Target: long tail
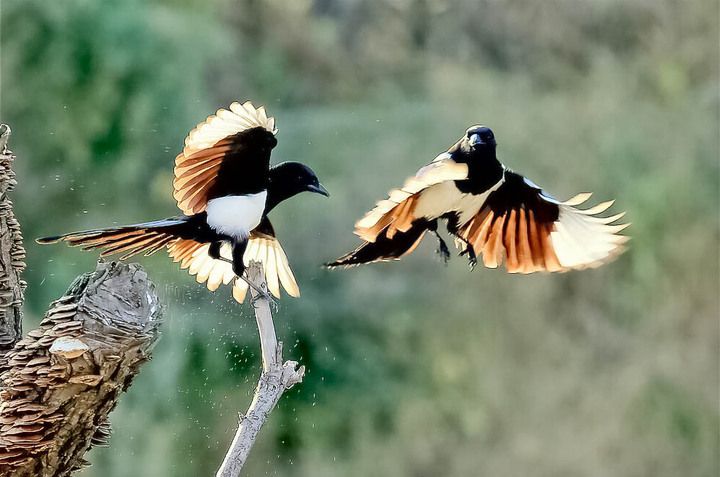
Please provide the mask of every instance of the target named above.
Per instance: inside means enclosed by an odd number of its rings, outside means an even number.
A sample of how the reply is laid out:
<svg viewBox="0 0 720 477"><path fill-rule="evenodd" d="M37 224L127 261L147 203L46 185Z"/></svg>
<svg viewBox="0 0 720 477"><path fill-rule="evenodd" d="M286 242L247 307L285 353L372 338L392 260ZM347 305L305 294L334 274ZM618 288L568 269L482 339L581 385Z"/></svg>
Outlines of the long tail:
<svg viewBox="0 0 720 477"><path fill-rule="evenodd" d="M62 235L40 238L35 241L40 244L48 244L60 242L66 242L71 246L82 246L83 250L104 249L100 255L105 256L122 253L121 260L128 258L136 254L144 252L146 256L151 255L182 236L182 231L187 228L189 217L178 217L155 221L124 226L75 232Z"/></svg>
<svg viewBox="0 0 720 477"><path fill-rule="evenodd" d="M418 246L427 230L429 222L425 220L418 220L413 223L410 229L404 232L397 231L389 238L387 234L387 229L380 234L374 242L365 242L356 249L330 263L326 264L327 268L348 267L382 261L398 260L402 257L410 253Z"/></svg>

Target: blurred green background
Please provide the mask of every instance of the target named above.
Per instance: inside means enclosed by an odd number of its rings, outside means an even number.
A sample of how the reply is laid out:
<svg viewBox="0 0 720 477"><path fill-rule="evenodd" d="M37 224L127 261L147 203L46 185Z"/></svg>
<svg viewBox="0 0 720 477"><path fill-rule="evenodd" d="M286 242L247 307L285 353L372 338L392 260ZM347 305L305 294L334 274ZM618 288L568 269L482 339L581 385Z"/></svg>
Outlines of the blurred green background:
<svg viewBox="0 0 720 477"><path fill-rule="evenodd" d="M75 276L94 267L95 255L60 246L39 247L30 238L85 228L142 221L177 214L171 195L172 164L186 133L209 114L235 100L251 99L276 117L280 132L274 160L299 160L313 166L333 196L328 200L305 193L271 214L304 294L300 299L282 299L276 320L288 356L308 366L307 379L284 397L261 434L248 463L247 475L298 476L718 476L718 236L718 3L712 0L522 0L299 0L153 0L2 1L2 82L0 119L12 125L19 185L13 195L28 247L26 330L37 324L49 301L61 295ZM355 245L351 224L390 188L445 149L471 124L482 122L496 130L501 160L562 198L591 189L598 200L617 198L616 211L627 210L633 238L629 252L601 269L560 275L514 276L480 267L470 274L462 258L442 267L429 240L404 262L329 273L318 266ZM142 260L168 309L156 352L114 412L111 448L90 451L91 467L80 476L210 476L219 464L260 373L257 334L250 308L233 303L228 288L211 294L162 255Z"/></svg>

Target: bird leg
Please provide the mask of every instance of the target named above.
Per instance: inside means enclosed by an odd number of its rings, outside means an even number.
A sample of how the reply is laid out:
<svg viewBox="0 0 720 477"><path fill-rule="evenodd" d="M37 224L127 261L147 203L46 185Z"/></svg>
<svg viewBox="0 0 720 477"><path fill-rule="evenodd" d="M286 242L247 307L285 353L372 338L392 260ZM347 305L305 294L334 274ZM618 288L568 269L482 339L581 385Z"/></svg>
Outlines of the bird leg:
<svg viewBox="0 0 720 477"><path fill-rule="evenodd" d="M236 280L237 278L241 279L247 283L249 287L256 291L260 296L266 297L270 299L269 295L266 292L259 288L250 281L248 279L245 272L243 272L242 275L237 275ZM220 257L216 259L228 263L233 264L233 261L224 257Z"/></svg>
<svg viewBox="0 0 720 477"><path fill-rule="evenodd" d="M222 241L215 241L210 244L208 251L208 255L212 258L218 260L223 260L232 263L232 261L225 259L221 256L220 252L222 244Z"/></svg>
<svg viewBox="0 0 720 477"><path fill-rule="evenodd" d="M246 250L248 243L247 239L245 240L239 240L233 241L232 248L232 268L234 273L238 276L243 276L246 269L244 262L244 254Z"/></svg>
<svg viewBox="0 0 720 477"><path fill-rule="evenodd" d="M233 271L237 277L236 279L242 279L251 288L257 293L257 297L251 300L251 303L260 298L266 298L272 306L277 307L275 300L270 295L268 292L263 290L258 287L247 278L244 263L242 260L242 256L247 245L247 241L244 247L241 246L242 250L242 254L240 256L240 263L242 264L242 268L238 268L235 260L236 256L235 252L236 248L234 245L233 250L233 261L220 255L220 249L223 241L215 241L217 242L212 242L208 250L208 254L211 258L231 264L233 267Z"/></svg>
<svg viewBox="0 0 720 477"><path fill-rule="evenodd" d="M233 271L236 275L244 280L258 295L250 301L253 305L256 300L262 298L267 299L270 304L277 309L277 305L268 291L261 289L249 280L247 276L247 271L244 262L244 256L248 243L247 239L245 240L233 241L232 256Z"/></svg>
<svg viewBox="0 0 720 477"><path fill-rule="evenodd" d="M446 243L439 233L437 229L437 221L434 221L429 224L428 228L437 238L439 242L438 248L436 251L440 256L444 263L447 264L450 259L451 254L448 247Z"/></svg>
<svg viewBox="0 0 720 477"><path fill-rule="evenodd" d="M437 238L439 242L438 248L436 251L441 257L444 263L446 264L449 262L451 255L448 246L444 240L437 231L433 231Z"/></svg>
<svg viewBox="0 0 720 477"><path fill-rule="evenodd" d="M237 275L235 279L241 279L251 288L258 293L258 298L266 298L273 305L275 305L275 300L265 291L259 288L247 278L246 274L244 271L242 275ZM219 257L217 260L223 261L227 263L233 264L233 261L224 257ZM254 302L254 298L252 302Z"/></svg>
<svg viewBox="0 0 720 477"><path fill-rule="evenodd" d="M468 242L467 240L462 237L458 236L459 240L465 244L465 249L460 252L459 255L460 256L468 255L469 267L471 271L476 267L477 263L477 257L473 245Z"/></svg>

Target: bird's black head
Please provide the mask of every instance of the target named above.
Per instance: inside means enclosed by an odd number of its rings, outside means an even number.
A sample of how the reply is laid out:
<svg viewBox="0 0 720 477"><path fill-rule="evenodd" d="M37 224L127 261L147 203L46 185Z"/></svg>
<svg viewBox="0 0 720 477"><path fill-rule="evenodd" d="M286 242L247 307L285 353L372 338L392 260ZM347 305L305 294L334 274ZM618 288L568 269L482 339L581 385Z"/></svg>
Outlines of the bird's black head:
<svg viewBox="0 0 720 477"><path fill-rule="evenodd" d="M466 149L473 152L490 151L494 151L497 144L492 130L485 126L478 125L468 128L462 141L466 147Z"/></svg>
<svg viewBox="0 0 720 477"><path fill-rule="evenodd" d="M314 171L304 164L296 162L284 162L271 167L269 178L268 195L266 205L267 212L278 204L278 203L302 192L311 192L323 195L327 197L329 193L320 183L318 178Z"/></svg>
<svg viewBox="0 0 720 477"><path fill-rule="evenodd" d="M321 185L317 176L313 170L304 164L296 162L283 162L273 167L270 174L270 181L276 185L296 194L307 191L329 196L328 191Z"/></svg>

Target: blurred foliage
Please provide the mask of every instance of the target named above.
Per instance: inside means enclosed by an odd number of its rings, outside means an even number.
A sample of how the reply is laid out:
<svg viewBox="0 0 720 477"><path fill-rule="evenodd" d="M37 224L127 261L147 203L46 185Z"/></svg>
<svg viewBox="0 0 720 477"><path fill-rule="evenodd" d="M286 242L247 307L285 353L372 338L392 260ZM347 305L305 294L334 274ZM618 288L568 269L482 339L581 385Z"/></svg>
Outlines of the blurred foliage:
<svg viewBox="0 0 720 477"><path fill-rule="evenodd" d="M250 456L248 475L358 475L713 476L718 474L718 151L718 10L711 0L554 0L550 2L446 0L264 0L71 0L63 2L4 0L1 12L2 80L0 119L11 124L20 185L13 195L26 237L175 215L171 192L172 161L189 129L216 108L239 98L266 104L281 128L274 160L300 160L313 166L333 195L331 200L302 195L272 214L300 282L303 298L282 300L277 320L288 355L308 366L307 380L284 397ZM318 266L357 243L350 232L354 219L405 176L446 148L469 124L491 124L499 138L501 159L562 198L590 188L601 199L614 196L633 223L631 250L614 263L598 270L560 275L514 276L482 268L469 273L461 258L443 268L434 257L430 241L404 262L329 273ZM210 294L164 257L143 258L167 307L164 335L151 361L112 416L115 432L110 448L93 450L87 476L193 476L213 473L249 400L260 367L256 331L249 308L235 305L226 289ZM28 241L27 329L77 274L91 268L96 256L61 247L40 247Z"/></svg>

